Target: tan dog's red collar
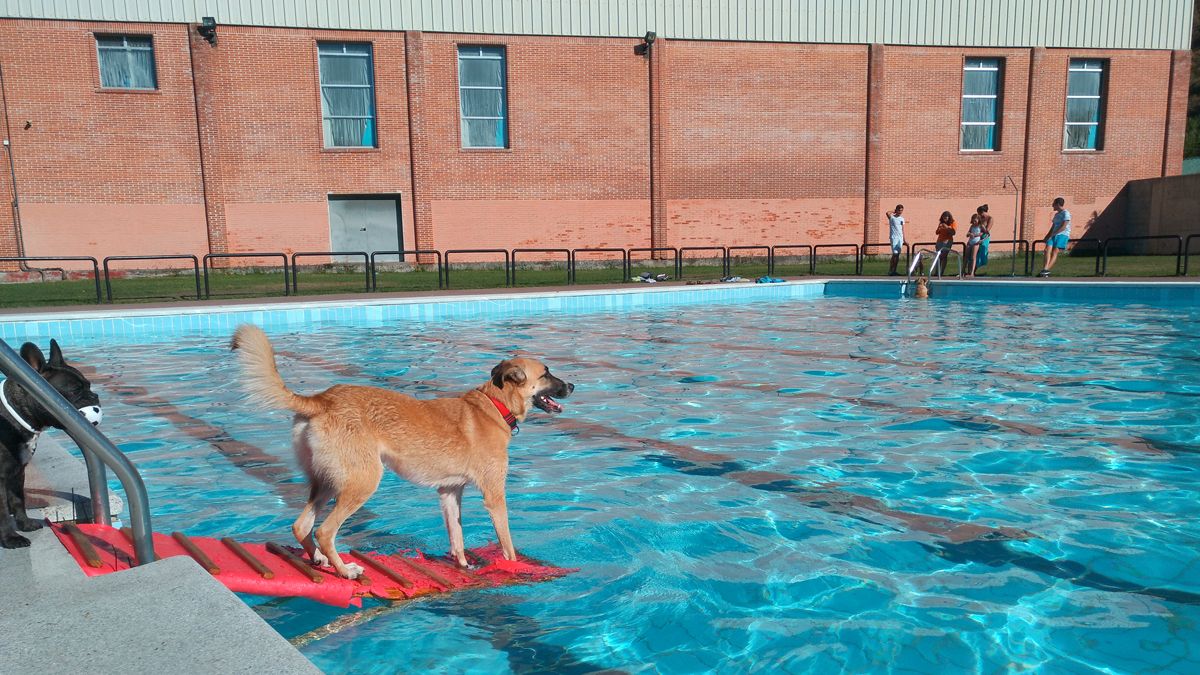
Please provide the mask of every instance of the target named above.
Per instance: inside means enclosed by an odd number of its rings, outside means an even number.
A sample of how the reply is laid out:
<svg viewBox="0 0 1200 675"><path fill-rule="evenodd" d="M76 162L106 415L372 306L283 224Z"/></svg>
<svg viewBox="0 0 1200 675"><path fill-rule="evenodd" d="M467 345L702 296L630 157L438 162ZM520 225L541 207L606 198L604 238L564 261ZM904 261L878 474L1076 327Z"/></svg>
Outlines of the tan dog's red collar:
<svg viewBox="0 0 1200 675"><path fill-rule="evenodd" d="M485 394L497 409L510 428L512 435L518 434L520 430L518 424L516 416L499 400L491 395Z"/></svg>

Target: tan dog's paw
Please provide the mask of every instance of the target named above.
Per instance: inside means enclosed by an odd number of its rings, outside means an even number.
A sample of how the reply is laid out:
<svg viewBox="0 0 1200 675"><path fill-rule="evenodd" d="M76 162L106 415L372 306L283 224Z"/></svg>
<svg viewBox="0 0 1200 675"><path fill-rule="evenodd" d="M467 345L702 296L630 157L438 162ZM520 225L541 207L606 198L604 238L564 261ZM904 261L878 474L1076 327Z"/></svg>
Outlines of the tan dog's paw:
<svg viewBox="0 0 1200 675"><path fill-rule="evenodd" d="M318 550L315 550L311 557L312 564L317 567L324 567L329 565L329 559L325 554Z"/></svg>
<svg viewBox="0 0 1200 675"><path fill-rule="evenodd" d="M347 573L343 576L348 579L353 580L359 578L365 572L364 568L354 563L349 563L345 565Z"/></svg>

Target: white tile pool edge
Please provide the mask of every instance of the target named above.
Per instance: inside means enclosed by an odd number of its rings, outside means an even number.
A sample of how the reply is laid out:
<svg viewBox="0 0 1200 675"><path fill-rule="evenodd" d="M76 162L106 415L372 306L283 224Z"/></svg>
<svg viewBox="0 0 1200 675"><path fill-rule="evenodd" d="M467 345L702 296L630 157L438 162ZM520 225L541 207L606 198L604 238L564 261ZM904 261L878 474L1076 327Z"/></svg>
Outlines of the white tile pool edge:
<svg viewBox="0 0 1200 675"><path fill-rule="evenodd" d="M0 317L0 338L11 341L50 337L125 337L172 334L182 331L231 332L238 324L250 322L268 329L291 328L326 322L347 322L430 321L458 319L511 317L547 311L581 313L611 310L635 310L655 307L821 297L824 293L824 279L774 284L734 284L555 291L427 297L382 298L377 297L349 300L168 307L80 310L70 312L41 312Z"/></svg>
<svg viewBox="0 0 1200 675"><path fill-rule="evenodd" d="M902 282L894 279L829 279L824 278L772 284L745 283L658 287L649 285L619 289L591 289L437 296L270 302L230 305L196 305L184 307L109 308L7 315L0 319L0 338L11 341L45 338L166 336L182 332L230 333L240 323L251 322L268 329L296 328L324 322L370 323L505 318L549 311L575 313L768 300L805 299L823 297L900 298ZM932 286L933 299L968 300L1078 302L1136 302L1200 307L1200 282L1102 281L1060 281L1017 279L957 280L936 280Z"/></svg>

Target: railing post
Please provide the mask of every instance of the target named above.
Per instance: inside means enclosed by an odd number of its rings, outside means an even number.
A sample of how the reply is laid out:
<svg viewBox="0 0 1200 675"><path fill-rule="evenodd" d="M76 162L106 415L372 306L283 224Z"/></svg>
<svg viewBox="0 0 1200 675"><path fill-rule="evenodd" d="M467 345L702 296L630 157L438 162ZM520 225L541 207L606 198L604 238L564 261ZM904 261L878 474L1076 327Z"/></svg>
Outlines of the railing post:
<svg viewBox="0 0 1200 675"><path fill-rule="evenodd" d="M15 380L56 419L61 423L64 430L83 450L86 458L91 454L112 468L123 486L130 509L130 520L134 535L134 544L138 565L155 561L148 499L144 483L133 464L73 406L11 348L6 341L0 340L0 370L8 377ZM92 515L104 518L109 515L106 490L95 489L104 478L102 471L93 471L89 466L89 483L95 490L91 496L93 506L98 510ZM103 499L103 506L97 504L98 499Z"/></svg>
<svg viewBox="0 0 1200 675"><path fill-rule="evenodd" d="M111 526L112 521L106 471L104 464L96 454L82 446L79 447L83 453L88 475L91 511L91 518L93 523Z"/></svg>

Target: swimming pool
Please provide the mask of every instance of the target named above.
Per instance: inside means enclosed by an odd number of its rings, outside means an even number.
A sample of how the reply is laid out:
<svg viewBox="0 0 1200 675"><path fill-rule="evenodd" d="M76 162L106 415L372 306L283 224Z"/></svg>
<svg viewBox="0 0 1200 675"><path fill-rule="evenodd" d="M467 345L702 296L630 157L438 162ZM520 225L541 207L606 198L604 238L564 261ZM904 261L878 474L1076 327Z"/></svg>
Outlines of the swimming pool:
<svg viewBox="0 0 1200 675"><path fill-rule="evenodd" d="M518 551L580 571L559 581L420 601L304 645L303 652L326 672L388 672L434 668L451 672L724 671L990 671L1044 668L1050 671L1193 671L1200 666L1200 558L1195 506L1200 495L1200 439L1196 400L1200 392L1200 312L1192 309L822 298L578 315L544 312L503 320L333 323L273 332L285 381L301 392L344 382L383 385L424 397L459 392L477 385L496 362L518 350L538 355L578 387L562 416L530 418L510 449L509 516ZM243 403L232 358L221 338L184 332L168 341L141 345L136 337L81 342L66 351L91 369L106 407L106 430L140 467L150 492L156 530L284 539L306 492L288 445L288 416ZM388 476L367 506L342 529L339 544L388 552L415 547L441 552L447 545L435 494ZM287 638L301 636L347 614L312 602L246 599ZM478 493L468 490L463 513L468 546L494 538Z"/></svg>

